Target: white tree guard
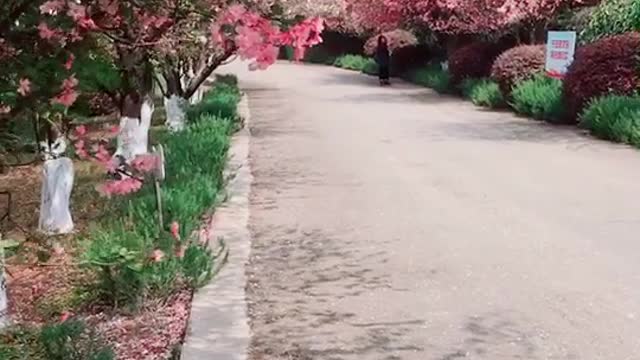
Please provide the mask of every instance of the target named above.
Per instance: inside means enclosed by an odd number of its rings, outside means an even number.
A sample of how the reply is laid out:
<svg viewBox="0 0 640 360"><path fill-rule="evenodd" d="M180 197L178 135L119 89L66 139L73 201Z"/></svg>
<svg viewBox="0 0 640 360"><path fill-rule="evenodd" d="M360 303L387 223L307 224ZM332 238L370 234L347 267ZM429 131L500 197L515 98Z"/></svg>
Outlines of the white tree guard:
<svg viewBox="0 0 640 360"><path fill-rule="evenodd" d="M73 231L74 226L70 210L70 196L72 191L74 180L74 172L73 163L69 158L64 157L56 159L46 160L43 167L43 183L42 187L39 226L38 230L46 234L66 234Z"/></svg>
<svg viewBox="0 0 640 360"><path fill-rule="evenodd" d="M117 138L117 149L114 156L122 156L126 161L130 161L137 156L148 153L148 146L149 130L154 109L153 103L149 98L142 104L141 111L141 115L140 119L123 116L120 121L120 131Z"/></svg>
<svg viewBox="0 0 640 360"><path fill-rule="evenodd" d="M185 110L186 104L186 100L177 95L171 95L169 98L164 97L164 102L166 113L167 118L165 123L169 130L173 132L181 131L185 128L186 124L186 115Z"/></svg>

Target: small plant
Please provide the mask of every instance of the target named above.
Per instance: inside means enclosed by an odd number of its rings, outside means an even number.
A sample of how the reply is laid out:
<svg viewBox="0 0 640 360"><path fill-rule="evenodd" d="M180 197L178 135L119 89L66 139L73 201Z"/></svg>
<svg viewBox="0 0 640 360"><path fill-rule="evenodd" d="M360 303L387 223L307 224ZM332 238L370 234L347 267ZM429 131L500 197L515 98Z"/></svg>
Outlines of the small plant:
<svg viewBox="0 0 640 360"><path fill-rule="evenodd" d="M423 86L431 88L440 93L451 93L451 85L449 73L442 68L440 64L433 64L429 66L414 72L409 76L410 81Z"/></svg>
<svg viewBox="0 0 640 360"><path fill-rule="evenodd" d="M339 57L334 61L334 66L345 69L350 70L359 71L363 71L368 65L371 59L360 55L354 55L348 54Z"/></svg>
<svg viewBox="0 0 640 360"><path fill-rule="evenodd" d="M640 97L634 96L608 95L592 101L581 115L581 126L587 129L595 136L608 140L629 144L640 148Z"/></svg>
<svg viewBox="0 0 640 360"><path fill-rule="evenodd" d="M458 87L462 95L465 99L470 99L473 91L475 87L479 86L482 83L486 81L486 79L482 78L466 78L460 83Z"/></svg>
<svg viewBox="0 0 640 360"><path fill-rule="evenodd" d="M209 114L224 118L236 119L237 113L237 104L241 97L240 92L237 86L237 79L228 76L220 78L223 80L218 80L214 86L201 102L190 107L187 111L187 120L192 121L200 119L202 115Z"/></svg>
<svg viewBox="0 0 640 360"><path fill-rule="evenodd" d="M471 100L475 105L480 106L491 108L497 108L502 107L505 103L504 98L497 83L489 79L484 79L477 83L471 90L469 96Z"/></svg>
<svg viewBox="0 0 640 360"><path fill-rule="evenodd" d="M491 78L497 82L504 96L509 97L512 89L516 83L529 79L536 74L544 71L545 61L545 45L523 45L515 47L504 52L494 61L491 71Z"/></svg>
<svg viewBox="0 0 640 360"><path fill-rule="evenodd" d="M113 351L102 342L95 334L88 330L84 322L77 320L68 320L58 324L48 325L42 328L39 338L40 343L48 360L111 360L116 359Z"/></svg>
<svg viewBox="0 0 640 360"><path fill-rule="evenodd" d="M535 118L539 120L544 120L552 122L559 122L563 120L565 114L562 101L562 81L550 78L542 74L540 74L530 79L519 83L513 88L511 106L517 113Z"/></svg>

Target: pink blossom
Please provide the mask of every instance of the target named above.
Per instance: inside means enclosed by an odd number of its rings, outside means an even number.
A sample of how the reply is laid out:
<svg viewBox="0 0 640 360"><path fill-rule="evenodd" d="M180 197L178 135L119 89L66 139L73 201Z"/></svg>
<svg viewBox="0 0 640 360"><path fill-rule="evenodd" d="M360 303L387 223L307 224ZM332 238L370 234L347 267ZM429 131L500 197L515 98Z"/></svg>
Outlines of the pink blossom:
<svg viewBox="0 0 640 360"><path fill-rule="evenodd" d="M60 317L60 322L66 322L72 315L72 313L66 311L62 313Z"/></svg>
<svg viewBox="0 0 640 360"><path fill-rule="evenodd" d="M157 168L158 164L158 157L154 155L146 154L144 155L139 155L134 158L131 162L131 166L135 169L141 172L146 173L152 171Z"/></svg>
<svg viewBox="0 0 640 360"><path fill-rule="evenodd" d="M62 87L62 91L55 97L50 101L54 104L60 104L66 107L70 107L76 100L79 94L74 90L78 83L78 81L73 75L63 81Z"/></svg>
<svg viewBox="0 0 640 360"><path fill-rule="evenodd" d="M71 70L72 67L75 60L75 58L74 54L70 54L68 59L64 65L64 68L67 70Z"/></svg>
<svg viewBox="0 0 640 360"><path fill-rule="evenodd" d="M205 227L200 231L199 238L199 244L201 245L205 245L209 242L210 236L210 232L209 228Z"/></svg>
<svg viewBox="0 0 640 360"><path fill-rule="evenodd" d="M85 159L89 157L88 153L85 148L85 144L84 140L79 140L74 143L75 152L80 159Z"/></svg>
<svg viewBox="0 0 640 360"><path fill-rule="evenodd" d="M39 7L41 14L56 14L56 13L64 8L65 2L64 0L52 0L44 3Z"/></svg>
<svg viewBox="0 0 640 360"><path fill-rule="evenodd" d="M38 27L39 33L40 38L41 38L45 40L49 40L58 38L60 36L60 32L58 30L49 28L49 27L46 23L42 22L43 23L40 23Z"/></svg>
<svg viewBox="0 0 640 360"><path fill-rule="evenodd" d="M114 16L116 16L118 12L119 7L119 3L118 0L99 0L99 5L101 9L109 15Z"/></svg>
<svg viewBox="0 0 640 360"><path fill-rule="evenodd" d="M11 107L7 105L0 104L0 114L7 114L11 112Z"/></svg>
<svg viewBox="0 0 640 360"><path fill-rule="evenodd" d="M56 243L53 247L52 250L53 255L57 256L61 256L65 254L65 249L61 245Z"/></svg>
<svg viewBox="0 0 640 360"><path fill-rule="evenodd" d="M31 83L29 79L24 78L20 80L20 83L17 92L24 97L31 93Z"/></svg>
<svg viewBox="0 0 640 360"><path fill-rule="evenodd" d="M165 256L164 252L162 250L158 249L157 249L153 251L150 257L151 260L156 263L162 261L162 260Z"/></svg>
<svg viewBox="0 0 640 360"><path fill-rule="evenodd" d="M84 125L80 125L74 128L74 135L77 137L83 137L86 135L87 131L86 126Z"/></svg>
<svg viewBox="0 0 640 360"><path fill-rule="evenodd" d="M95 156L98 161L102 163L111 162L112 158L108 151L105 147L104 145L100 144L95 151L96 152Z"/></svg>
<svg viewBox="0 0 640 360"><path fill-rule="evenodd" d="M142 182L134 178L128 178L120 180L113 180L107 181L98 187L98 191L105 197L110 197L114 195L125 195L136 192L140 190L142 186Z"/></svg>
<svg viewBox="0 0 640 360"><path fill-rule="evenodd" d="M179 223L174 221L174 222L171 223L170 227L170 231L172 236L175 240L179 242L180 240L180 233L179 235L180 228Z"/></svg>

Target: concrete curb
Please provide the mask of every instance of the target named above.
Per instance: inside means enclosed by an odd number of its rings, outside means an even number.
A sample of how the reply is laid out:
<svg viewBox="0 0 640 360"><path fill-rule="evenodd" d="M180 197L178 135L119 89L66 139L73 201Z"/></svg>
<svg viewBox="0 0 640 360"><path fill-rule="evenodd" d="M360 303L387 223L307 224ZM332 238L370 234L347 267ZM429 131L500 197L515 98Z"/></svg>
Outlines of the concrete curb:
<svg viewBox="0 0 640 360"><path fill-rule="evenodd" d="M210 284L199 290L194 296L189 327L182 351L181 360L246 360L250 337L245 290L246 279L245 266L249 258L251 243L248 227L249 213L249 196L252 179L249 161L249 150L250 136L249 132L250 112L247 94L243 95L238 107L238 113L244 120L244 127L233 136L225 173L232 175L226 189L228 197L226 202L216 210L211 223L216 238L223 238L230 250L228 262Z"/></svg>

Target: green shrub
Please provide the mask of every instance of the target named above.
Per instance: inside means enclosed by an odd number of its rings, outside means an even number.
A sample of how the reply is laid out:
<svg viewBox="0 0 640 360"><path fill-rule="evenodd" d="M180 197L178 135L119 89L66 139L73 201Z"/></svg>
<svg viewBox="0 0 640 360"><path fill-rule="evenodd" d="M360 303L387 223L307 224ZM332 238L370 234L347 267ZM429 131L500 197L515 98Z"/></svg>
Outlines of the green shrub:
<svg viewBox="0 0 640 360"><path fill-rule="evenodd" d="M469 99L476 105L491 108L497 108L502 107L505 103L504 98L497 83L489 79L483 79L475 84L472 88L469 94Z"/></svg>
<svg viewBox="0 0 640 360"><path fill-rule="evenodd" d="M378 64L372 59L369 59L362 70L363 73L368 75L377 76L379 72Z"/></svg>
<svg viewBox="0 0 640 360"><path fill-rule="evenodd" d="M618 142L630 144L640 148L640 96L632 96L609 95L593 100L581 115L581 126L587 129L594 135L601 138Z"/></svg>
<svg viewBox="0 0 640 360"><path fill-rule="evenodd" d="M339 57L334 61L334 66L345 69L349 70L360 71L364 71L371 59L360 55L347 54Z"/></svg>
<svg viewBox="0 0 640 360"><path fill-rule="evenodd" d="M227 77L221 81L217 81L214 86L198 104L192 106L187 109L187 120L192 121L200 119L202 115L209 114L224 118L234 119L237 115L237 104L241 96L237 86L237 79L233 80L233 78Z"/></svg>
<svg viewBox="0 0 640 360"><path fill-rule="evenodd" d="M581 31L579 35L580 40L585 43L589 43L608 36L617 35L640 29L640 2L636 0L606 0L599 4L590 15L586 28Z"/></svg>
<svg viewBox="0 0 640 360"><path fill-rule="evenodd" d="M610 94L625 95L631 95L640 87L640 79L638 55L640 51L640 34L636 32L630 32L620 35L607 37L581 47L577 49L575 59L568 69L563 81L563 101L567 108L568 115L567 120L577 122L578 115L591 100Z"/></svg>
<svg viewBox="0 0 640 360"><path fill-rule="evenodd" d="M516 112L532 117L539 120L544 120L552 122L557 122L562 121L564 114L562 99L562 82L556 79L550 78L542 74L539 74L532 78L516 84L512 92L512 99L510 104Z"/></svg>
<svg viewBox="0 0 640 360"><path fill-rule="evenodd" d="M465 78L458 86L459 90L462 95L465 99L470 99L472 93L474 89L482 83L486 81L486 79L484 78Z"/></svg>
<svg viewBox="0 0 640 360"><path fill-rule="evenodd" d="M169 135L160 135L165 147L166 178L162 185L164 229L168 229L171 222L180 224L182 243L177 244L167 231L160 231L157 221L155 192L151 186L146 186L138 192L123 199L119 198L113 203L114 212L94 230L84 252L84 261L96 274L93 289L103 301L116 307L123 306L134 308L146 297L165 297L181 285L201 286L210 278L212 265L215 260L212 252L189 237L198 228L202 215L218 201L223 182L223 174L230 138L235 119L216 115L221 113L234 116L239 98L238 88L220 82L201 102L188 111L189 126L183 131ZM151 253L160 249L165 257L159 261L151 260ZM186 249L184 257L175 256L178 245ZM226 107L220 108L221 102Z"/></svg>
<svg viewBox="0 0 640 360"><path fill-rule="evenodd" d="M0 337L0 359L8 360L115 360L115 355L110 347L93 330L88 328L84 321L76 320L68 320L60 323L47 324L40 328L14 328L6 329Z"/></svg>
<svg viewBox="0 0 640 360"><path fill-rule="evenodd" d="M451 93L451 80L448 72L442 68L440 64L433 64L429 66L413 72L409 77L410 81L419 85L431 88L440 93Z"/></svg>
<svg viewBox="0 0 640 360"><path fill-rule="evenodd" d="M239 84L239 82L237 76L233 74L216 74L215 77L215 81L218 83L223 83L231 86L237 88Z"/></svg>

